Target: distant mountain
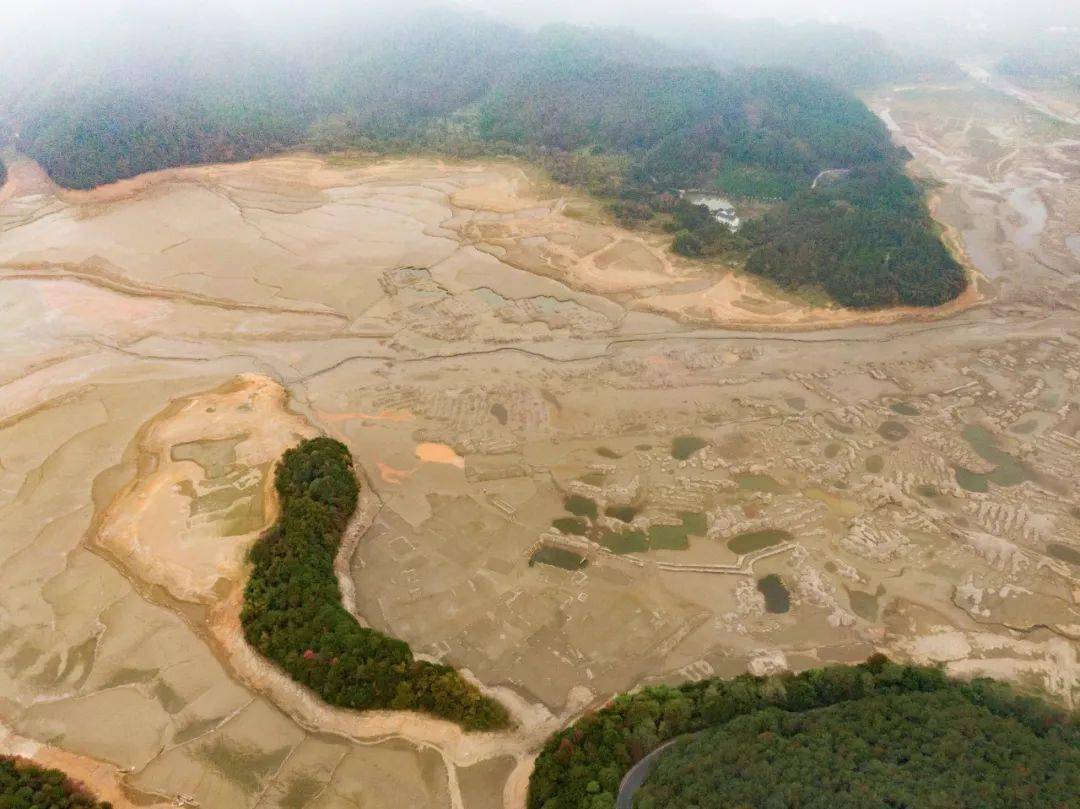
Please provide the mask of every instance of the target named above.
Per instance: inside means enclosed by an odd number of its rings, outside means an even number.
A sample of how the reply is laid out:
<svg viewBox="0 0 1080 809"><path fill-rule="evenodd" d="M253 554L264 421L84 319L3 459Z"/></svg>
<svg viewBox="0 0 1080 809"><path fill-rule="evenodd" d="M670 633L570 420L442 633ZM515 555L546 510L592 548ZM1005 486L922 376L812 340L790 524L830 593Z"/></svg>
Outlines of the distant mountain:
<svg viewBox="0 0 1080 809"><path fill-rule="evenodd" d="M955 75L955 69L947 59L888 42L879 32L844 25L810 22L788 24L769 19L737 19L714 15L673 15L648 30L651 35L667 45L694 53L711 65L722 68L767 66L792 68L827 80L849 89L867 89L884 83L910 81L924 74Z"/></svg>
<svg viewBox="0 0 1080 809"><path fill-rule="evenodd" d="M23 69L31 84L5 92L18 147L38 160L55 182L83 189L165 167L245 159L301 145L319 149L426 150L456 155L513 154L541 163L559 180L584 187L606 202L625 225L647 222L673 230L675 246L688 256L719 256L792 288L815 288L850 306L943 303L963 289L963 274L935 236L920 193L900 169L907 154L893 145L885 127L860 101L819 76L778 66L733 67L751 58L759 28L731 35L726 67L716 67L722 48L706 56L629 32L554 26L530 33L480 16L438 9L415 15L310 28L289 37L279 30L255 35L236 20L180 17L167 31L107 30L99 48L87 48L53 64ZM688 188L703 188L775 205L769 215L737 235L675 200ZM823 46L819 29L783 29L785 60L806 61ZM853 61L847 79L885 75L886 68ZM837 182L811 190L818 173L840 169Z"/></svg>

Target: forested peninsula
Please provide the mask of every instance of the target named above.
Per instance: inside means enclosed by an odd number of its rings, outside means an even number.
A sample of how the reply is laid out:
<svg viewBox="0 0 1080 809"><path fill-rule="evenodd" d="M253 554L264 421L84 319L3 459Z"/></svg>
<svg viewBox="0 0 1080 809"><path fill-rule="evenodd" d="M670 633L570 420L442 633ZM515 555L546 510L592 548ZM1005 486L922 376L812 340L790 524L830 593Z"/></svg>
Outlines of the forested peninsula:
<svg viewBox="0 0 1080 809"><path fill-rule="evenodd" d="M93 75L52 76L41 93L11 103L17 147L35 158L62 187L85 189L152 170L200 163L242 160L304 145L321 150L424 151L454 156L513 155L541 164L558 180L580 187L604 201L622 225L668 229L677 253L745 269L789 290L822 292L846 307L935 306L956 297L966 286L965 273L942 244L919 187L902 170L908 154L893 144L885 126L858 99L825 80L784 67L717 68L673 56L672 46L629 35L617 37L564 26L528 32L467 15L447 12L382 30L317 38L273 48L229 49L210 40L195 59L184 38L150 58L135 58ZM679 199L687 188L719 193L766 212L735 234Z"/></svg>
<svg viewBox="0 0 1080 809"><path fill-rule="evenodd" d="M528 809L614 809L623 778L630 768L669 740L679 740L662 753L650 777L634 796L637 809L668 809L746 806L791 806L844 809L868 806L976 808L1021 806L1064 809L1080 791L1080 724L1075 717L1032 697L1020 696L1006 683L981 678L968 682L949 679L940 669L896 664L877 654L861 665L830 667L766 678L744 675L730 680L708 679L675 687L654 686L616 697L611 703L552 736L538 757L529 784Z"/></svg>
<svg viewBox="0 0 1080 809"><path fill-rule="evenodd" d="M325 437L307 440L285 453L276 471L275 485L281 502L281 517L251 550L252 573L245 590L241 620L247 642L331 705L358 710L383 709L416 710L453 721L470 730L497 730L511 724L505 707L485 696L450 667L415 659L407 643L362 626L343 605L333 565L345 525L357 505L358 489L348 448L339 442Z"/></svg>

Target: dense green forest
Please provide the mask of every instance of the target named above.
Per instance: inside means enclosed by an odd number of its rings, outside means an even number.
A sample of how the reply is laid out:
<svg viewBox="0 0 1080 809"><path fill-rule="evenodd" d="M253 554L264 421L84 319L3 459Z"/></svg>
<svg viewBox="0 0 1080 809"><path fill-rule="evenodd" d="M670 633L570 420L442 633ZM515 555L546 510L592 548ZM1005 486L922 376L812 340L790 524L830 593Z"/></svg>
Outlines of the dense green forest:
<svg viewBox="0 0 1080 809"><path fill-rule="evenodd" d="M18 147L38 160L59 184L84 189L161 167L243 159L303 144L319 149L424 150L460 156L490 154L522 156L546 167L557 180L583 187L606 202L622 224L668 227L679 252L747 268L790 289L823 291L846 306L940 305L964 287L964 274L940 244L920 191L901 170L907 153L892 144L885 126L861 102L827 81L783 67L718 68L632 34L558 26L531 33L460 13L434 12L369 29L314 33L267 43L222 35L194 47L195 33L181 31L157 52L146 43L108 70L39 77L44 90L10 99ZM694 187L775 206L760 224L734 240L676 210L680 191ZM822 189L810 189L816 176L826 170L851 170ZM850 36L837 49L855 48Z"/></svg>
<svg viewBox="0 0 1080 809"><path fill-rule="evenodd" d="M784 806L805 809L860 809L869 805L929 809L1010 809L1017 806L1063 809L1080 795L1080 746L1057 733L1038 734L1013 717L999 716L956 691L875 696L800 713L771 708L741 717L681 742L661 755L650 777L635 796L636 809L726 809L733 806Z"/></svg>
<svg viewBox="0 0 1080 809"><path fill-rule="evenodd" d="M0 809L112 809L112 803L98 801L82 787L74 782L64 773L58 770L43 768L19 758L0 756Z"/></svg>
<svg viewBox="0 0 1080 809"><path fill-rule="evenodd" d="M983 752L1003 757L1008 752L995 747L1013 748L1014 736L1000 736L1002 727L1015 728L1017 749L1031 753L1033 763L1067 752L1055 765L1063 772L1048 776L1055 786L1076 784L1080 729L1076 719L1036 699L1016 695L1008 685L990 680L952 681L937 668L897 665L877 654L864 664L809 670L796 675L762 678L745 675L730 680L710 679L674 687L657 686L618 696L611 703L552 736L541 751L529 783L528 809L613 809L621 780L631 766L667 740L712 728L721 728L741 717L759 717L750 721L798 722L784 714L798 714L860 701L910 695L916 705L919 699L941 695L970 704L977 710L964 711L965 732L986 733ZM767 761L754 762L755 767L779 766L773 754L789 741L765 726L755 744ZM839 714L869 726L848 729L870 739L889 732L876 726L881 717L870 703L863 712ZM808 768L815 751L813 735L839 719L824 713L825 718L804 724ZM748 801L744 804L728 803L724 806L790 806L799 804ZM968 775L946 770L942 776L963 780ZM1012 775L1001 775L1000 782L1015 784ZM1054 803L1034 804L1056 808Z"/></svg>
<svg viewBox="0 0 1080 809"><path fill-rule="evenodd" d="M918 187L895 166L874 165L855 169L841 180L815 189L804 189L748 226L747 237L753 245L745 269L788 288L820 288L840 303L855 308L902 304L930 306L955 298L967 286L963 270L941 242Z"/></svg>
<svg viewBox="0 0 1080 809"><path fill-rule="evenodd" d="M407 643L361 626L343 606L333 563L344 528L357 503L358 488L347 447L329 438L315 438L287 451L278 465L275 484L281 503L281 518L251 549L253 570L245 591L241 618L246 639L258 651L285 669L293 679L311 688L330 704L352 709L395 709L423 711L458 723L468 730L500 729L510 723L505 707L486 697L450 667L415 660Z"/></svg>

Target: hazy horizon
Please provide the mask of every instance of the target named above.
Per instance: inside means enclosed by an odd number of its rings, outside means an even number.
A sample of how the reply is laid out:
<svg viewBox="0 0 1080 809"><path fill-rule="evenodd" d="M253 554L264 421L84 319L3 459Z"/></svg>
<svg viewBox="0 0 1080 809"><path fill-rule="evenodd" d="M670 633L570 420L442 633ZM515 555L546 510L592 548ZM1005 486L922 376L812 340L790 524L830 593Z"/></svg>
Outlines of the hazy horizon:
<svg viewBox="0 0 1080 809"><path fill-rule="evenodd" d="M1034 0L1021 6L1007 0L912 0L903 4L841 0L761 0L753 5L725 0L685 0L676 8L659 0L554 0L541 4L526 0L378 0L360 5L344 0L319 0L299 6L280 0L228 0L212 7L189 0L100 0L91 4L70 0L46 3L7 2L0 3L5 15L4 35L17 46L27 41L19 35L49 29L85 31L111 23L146 24L173 19L177 13L194 18L214 18L229 14L254 28L280 27L283 33L294 27L339 19L361 19L382 13L399 14L426 7L447 6L477 11L520 25L532 26L556 23L642 28L702 15L795 22L811 21L869 27L888 33L911 31L933 23L964 31L1028 32L1052 27L1080 28L1080 4L1071 6L1058 0Z"/></svg>

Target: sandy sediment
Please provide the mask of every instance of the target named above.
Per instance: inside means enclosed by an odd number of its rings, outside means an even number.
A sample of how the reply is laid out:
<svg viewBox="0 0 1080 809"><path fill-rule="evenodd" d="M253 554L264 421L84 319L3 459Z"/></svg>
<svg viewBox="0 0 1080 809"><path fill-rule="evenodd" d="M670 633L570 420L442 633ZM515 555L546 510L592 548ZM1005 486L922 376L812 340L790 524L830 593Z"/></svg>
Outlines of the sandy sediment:
<svg viewBox="0 0 1080 809"><path fill-rule="evenodd" d="M317 434L313 427L286 407L286 392L269 378L248 373L217 390L178 401L142 430L136 441L140 473L115 499L103 516L93 540L121 562L140 580L165 587L176 599L209 602L222 581L238 581L242 576L246 551L275 518L277 506L270 472L283 451L302 438ZM262 519L224 537L221 514L195 514L197 496L223 489L228 496L242 483L247 483L251 498L261 500ZM202 442L231 442L232 462L242 480L215 487L208 470L192 460L175 458L177 448Z"/></svg>
<svg viewBox="0 0 1080 809"><path fill-rule="evenodd" d="M467 766L509 754L525 761L544 739L594 698L587 688L576 689L561 716L528 701L506 688L490 688L463 672L486 693L509 707L517 726L502 733L467 733L454 723L411 712L385 711L356 712L331 707L247 646L239 620L246 574L245 554L251 543L271 524L278 510L270 470L283 451L301 438L316 434L312 426L289 410L285 391L271 379L248 373L216 390L179 400L142 430L137 440L139 475L109 504L94 539L139 580L164 586L175 598L209 604L208 630L223 657L241 680L266 695L303 727L365 741L398 737L420 745L434 747L455 766ZM260 496L265 498L264 518L256 529L234 537L220 536L221 522L210 522L197 537L183 531L187 502L175 492L185 484L200 484L206 472L189 460L177 461L171 456L177 446L235 438L235 463L260 474ZM350 560L382 505L360 469L361 497L356 511L348 526L334 565L346 607L364 624L356 606ZM430 460L446 464L454 461L436 451Z"/></svg>

